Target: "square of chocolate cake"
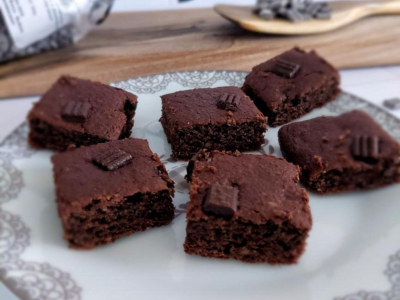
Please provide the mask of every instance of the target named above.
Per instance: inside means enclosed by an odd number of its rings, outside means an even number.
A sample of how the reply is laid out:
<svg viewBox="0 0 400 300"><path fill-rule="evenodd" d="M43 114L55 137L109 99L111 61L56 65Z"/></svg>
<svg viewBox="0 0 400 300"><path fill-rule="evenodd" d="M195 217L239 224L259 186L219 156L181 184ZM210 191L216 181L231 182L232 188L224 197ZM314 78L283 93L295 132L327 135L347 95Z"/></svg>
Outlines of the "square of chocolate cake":
<svg viewBox="0 0 400 300"><path fill-rule="evenodd" d="M258 110L250 99L237 87L222 87L216 88L197 89L179 92L162 96L162 115L161 122L168 140L172 147L172 156L176 159L189 159L201 149L216 150L227 150L231 151L238 150L242 151L259 149L264 142L264 134L266 131L266 119Z"/></svg>
<svg viewBox="0 0 400 300"><path fill-rule="evenodd" d="M187 234L184 248L187 253L201 256L227 259L231 258L248 262L266 262L272 264L289 264L296 263L304 251L307 237L312 226L312 220L307 192L298 186L299 174L299 168L281 158L267 155L243 155L239 153L214 152L210 155L200 155L197 161L192 161L188 168L188 177L190 181L190 200L187 211Z"/></svg>
<svg viewBox="0 0 400 300"><path fill-rule="evenodd" d="M304 115L315 108L323 106L330 101L335 99L340 91L339 87L340 77L337 70L314 51L306 52L298 48L294 48L253 68L250 74L246 77L244 85L242 89L249 96L268 119L268 124L273 127L287 123Z"/></svg>
<svg viewBox="0 0 400 300"><path fill-rule="evenodd" d="M90 145L130 137L133 124L133 119L137 105L137 97L131 93L103 84L86 80L63 76L41 98L39 102L35 103L28 116L28 120L30 128L29 141L33 147L50 149L62 152L72 146L78 147L84 145Z"/></svg>
<svg viewBox="0 0 400 300"><path fill-rule="evenodd" d="M113 242L120 237L151 228L168 224L174 219L174 206L171 198L174 193L174 182L170 179L166 170L156 154L152 153L146 140L128 138L123 140L114 141L80 148L56 154L51 158L54 165L54 176L56 188L56 199L64 230L64 237L72 248L92 248L99 245Z"/></svg>
<svg viewBox="0 0 400 300"><path fill-rule="evenodd" d="M360 111L353 111L336 117L320 117L283 126L279 132L279 143L284 157L289 161L299 166L302 170L301 179L310 189L318 193L323 194L346 191L375 188L398 182L400 182L400 144L387 133L369 116L365 113Z"/></svg>

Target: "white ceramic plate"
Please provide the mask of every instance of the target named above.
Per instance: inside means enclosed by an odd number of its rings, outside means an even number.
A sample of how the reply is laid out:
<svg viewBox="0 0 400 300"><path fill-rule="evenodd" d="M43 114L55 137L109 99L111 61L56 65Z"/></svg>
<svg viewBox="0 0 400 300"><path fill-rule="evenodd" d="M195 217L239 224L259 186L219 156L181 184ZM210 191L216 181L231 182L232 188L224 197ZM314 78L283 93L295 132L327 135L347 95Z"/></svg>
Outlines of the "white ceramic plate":
<svg viewBox="0 0 400 300"><path fill-rule="evenodd" d="M176 185L176 217L171 225L123 238L112 244L88 251L70 250L62 237L62 227L57 215L49 151L35 151L26 144L27 125L23 124L8 136L0 145L0 278L3 282L3 287L0 291L0 299L71 300L149 299L154 300L222 299L317 300L327 299L348 300L399 300L400 294L400 184L373 191L342 194L335 196L321 197L310 193L310 202L314 222L305 254L297 265L276 267L265 264L248 264L231 260L226 261L186 255L182 246L185 236L185 204L188 200L188 187L184 179L186 163L169 160L171 151L159 122L161 111L160 95L186 89L232 85L241 86L246 73L229 71L196 71L164 74L127 80L113 85L135 93L140 97L133 133L134 137L148 139L152 150L160 155ZM400 140L400 120L361 99L344 93L340 98L322 109L318 109L301 119L308 119L323 115L336 115L355 108L365 110L398 140ZM280 155L277 139L277 129L269 129L265 136L267 141L260 152Z"/></svg>

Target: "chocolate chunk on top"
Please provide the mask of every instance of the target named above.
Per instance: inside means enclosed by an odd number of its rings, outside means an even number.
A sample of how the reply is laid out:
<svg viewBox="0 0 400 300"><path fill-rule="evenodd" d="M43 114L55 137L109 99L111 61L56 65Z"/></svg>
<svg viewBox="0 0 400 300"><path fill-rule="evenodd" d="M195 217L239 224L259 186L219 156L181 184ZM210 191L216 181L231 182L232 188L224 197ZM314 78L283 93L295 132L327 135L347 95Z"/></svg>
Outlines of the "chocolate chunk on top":
<svg viewBox="0 0 400 300"><path fill-rule="evenodd" d="M237 111L238 107L240 103L240 96L233 94L229 94L225 93L221 95L217 104L217 107L228 111Z"/></svg>
<svg viewBox="0 0 400 300"><path fill-rule="evenodd" d="M352 138L351 152L354 158L360 160L377 160L379 157L379 151L380 153L379 144L379 137L377 136L358 135L354 135Z"/></svg>
<svg viewBox="0 0 400 300"><path fill-rule="evenodd" d="M288 61L278 58L275 62L273 66L271 71L277 75L288 78L292 78L296 75L300 68L300 65L292 63Z"/></svg>
<svg viewBox="0 0 400 300"><path fill-rule="evenodd" d="M84 123L86 120L89 114L89 112L91 108L92 107L90 103L86 102L82 102L70 101L65 106L61 114L63 119L68 122L80 123Z"/></svg>
<svg viewBox="0 0 400 300"><path fill-rule="evenodd" d="M203 206L204 212L208 213L212 213L218 216L226 217L231 218L237 210L238 204L238 188L230 185L213 184L208 190Z"/></svg>
<svg viewBox="0 0 400 300"><path fill-rule="evenodd" d="M132 155L123 151L119 149L110 149L110 150L95 157L93 159L94 164L95 164L101 168L108 171L112 171L122 167L126 165L130 162L132 161Z"/></svg>

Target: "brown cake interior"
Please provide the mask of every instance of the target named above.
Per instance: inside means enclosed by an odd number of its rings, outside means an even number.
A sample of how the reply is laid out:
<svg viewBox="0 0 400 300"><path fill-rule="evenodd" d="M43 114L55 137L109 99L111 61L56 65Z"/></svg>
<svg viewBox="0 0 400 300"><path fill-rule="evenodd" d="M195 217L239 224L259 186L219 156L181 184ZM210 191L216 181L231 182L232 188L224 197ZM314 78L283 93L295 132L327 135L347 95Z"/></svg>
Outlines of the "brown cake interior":
<svg viewBox="0 0 400 300"><path fill-rule="evenodd" d="M169 224L173 220L174 214L174 207L168 191L163 191L153 194L149 193L145 194L139 193L129 197L123 198L113 198L109 200L94 200L89 204L82 208L82 213L72 213L64 223L65 237L72 247L81 248L92 248L99 245L113 242L120 237L128 235L151 228Z"/></svg>
<svg viewBox="0 0 400 300"><path fill-rule="evenodd" d="M358 171L350 169L340 170L331 170L325 173L321 173L315 178L310 179L303 175L303 182L307 184L313 191L322 194L339 192L351 190L355 190L372 189L389 185L395 182L400 182L400 163L392 162L383 163L383 167L380 167L367 170Z"/></svg>
<svg viewBox="0 0 400 300"><path fill-rule="evenodd" d="M228 222L211 216L207 221L189 221L187 227L187 236L185 244L185 251L190 254L226 259L231 258L253 263L262 262L267 262L271 264L288 264L295 263L303 252L306 245L305 241L308 235L308 230L301 230L293 226L286 222L280 225L275 224L269 220L266 224L258 225L242 221Z"/></svg>
<svg viewBox="0 0 400 300"><path fill-rule="evenodd" d="M180 129L167 126L168 122L167 116L163 115L162 122L165 131L168 138L169 144L171 142L174 158L189 159L201 149L208 149L232 151L238 150L241 151L258 150L264 142L265 123L260 122L249 122L232 125L225 124L221 125L214 124L196 125L191 128Z"/></svg>

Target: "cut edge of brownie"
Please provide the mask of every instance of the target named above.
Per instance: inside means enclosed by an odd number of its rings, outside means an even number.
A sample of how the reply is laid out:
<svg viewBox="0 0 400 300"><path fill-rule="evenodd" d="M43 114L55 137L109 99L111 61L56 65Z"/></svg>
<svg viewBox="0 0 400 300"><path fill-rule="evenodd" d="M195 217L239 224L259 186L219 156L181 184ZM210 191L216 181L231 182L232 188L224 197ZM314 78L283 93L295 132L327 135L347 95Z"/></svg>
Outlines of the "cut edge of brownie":
<svg viewBox="0 0 400 300"><path fill-rule="evenodd" d="M138 102L133 102L128 100L128 96L126 102L125 100L124 109L124 113L126 117L126 123L123 128L120 135L119 139L123 139L129 137L132 133L132 129L134 125L134 118L136 111Z"/></svg>
<svg viewBox="0 0 400 300"><path fill-rule="evenodd" d="M31 118L27 121L29 121L30 132L29 131L28 140L29 144L34 148L39 149L49 149L57 151L63 151L67 150L70 146L74 146L78 147L82 146L86 146L94 144L107 142L107 140L91 135L87 133L83 133L75 131L70 131L60 127L56 127L49 124L49 123L39 119L40 118Z"/></svg>
<svg viewBox="0 0 400 300"><path fill-rule="evenodd" d="M167 116L163 113L162 117L160 120L172 149L172 157L177 160L179 159L188 160L192 158L200 149L206 149L224 151L247 151L258 150L265 141L264 136L266 129L266 124L261 121L253 121L234 124L217 124L195 125L191 128L185 129L180 129L176 126L170 127L170 123ZM192 141L190 145L187 141Z"/></svg>
<svg viewBox="0 0 400 300"><path fill-rule="evenodd" d="M100 245L111 243L123 236L126 236L152 228L167 225L174 219L174 206L172 202L171 193L167 190L156 193L138 193L128 197L103 200L97 199L93 200L90 204L81 209L85 212L81 215L76 213L72 214L63 222L64 226L64 238L68 241L70 248L81 249L90 249Z"/></svg>
<svg viewBox="0 0 400 300"><path fill-rule="evenodd" d="M267 118L268 126L275 127L288 123L293 120L297 119L313 110L313 109L321 107L336 99L342 90L338 87L339 81L332 77L328 84L321 88L305 95L305 97L296 97L289 101L288 96L276 110L269 109L265 101L258 96L248 84L245 84L242 88L243 92L249 96L254 102L256 106ZM316 102L315 99L319 99Z"/></svg>
<svg viewBox="0 0 400 300"><path fill-rule="evenodd" d="M185 241L184 248L185 252L191 255L199 255L205 257L225 259L234 259L251 263L259 263L263 262L271 264L296 264L305 250L307 243L306 241L309 234L308 230L300 230L292 225L288 222L278 225L270 220L262 225L257 225L247 221L237 220L233 223L211 216L205 221L188 221L187 226L187 235Z"/></svg>
<svg viewBox="0 0 400 300"><path fill-rule="evenodd" d="M33 117L29 113L28 120L30 129L28 139L29 144L33 147L39 149L51 149L57 151L65 151L71 146L76 146L76 147L93 145L94 144L107 142L109 140L92 135L86 132L71 131L63 128L54 126L44 121L39 118ZM129 137L131 134L134 123L133 117L134 118L137 106L137 101L133 102L127 97L124 106L124 113L126 117L126 122L118 139L123 139Z"/></svg>
<svg viewBox="0 0 400 300"><path fill-rule="evenodd" d="M311 177L305 172L302 173L301 177L304 184L309 187L312 191L322 195L333 193L337 193L350 191L374 189L390 185L394 183L400 183L400 162L392 161L385 161L383 165L382 169L375 169L360 171L356 171L348 169L340 170L330 170L325 173L318 175L320 176Z"/></svg>

